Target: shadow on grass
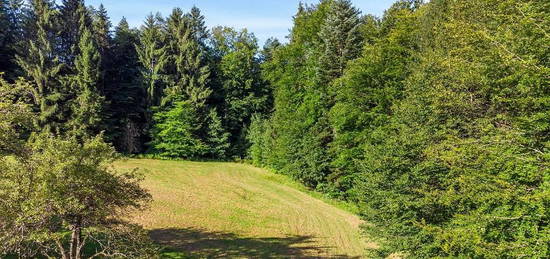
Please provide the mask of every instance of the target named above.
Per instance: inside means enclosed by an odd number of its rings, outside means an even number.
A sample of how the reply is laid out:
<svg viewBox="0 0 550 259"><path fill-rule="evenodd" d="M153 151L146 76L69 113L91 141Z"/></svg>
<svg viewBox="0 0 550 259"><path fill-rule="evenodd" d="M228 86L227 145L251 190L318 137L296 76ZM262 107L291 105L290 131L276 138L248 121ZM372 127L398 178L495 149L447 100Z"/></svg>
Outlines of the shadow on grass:
<svg viewBox="0 0 550 259"><path fill-rule="evenodd" d="M341 255L327 256L327 252L330 247L322 247L317 245L314 241L314 237L310 236L293 236L281 238L250 238L240 237L231 233L205 231L191 228L179 229L171 228L169 229L158 229L150 231L150 235L153 240L159 244L168 248L164 256L174 258L230 258L235 257L258 258L340 258L344 259L351 258L360 258ZM178 252L191 256L189 257L179 256Z"/></svg>

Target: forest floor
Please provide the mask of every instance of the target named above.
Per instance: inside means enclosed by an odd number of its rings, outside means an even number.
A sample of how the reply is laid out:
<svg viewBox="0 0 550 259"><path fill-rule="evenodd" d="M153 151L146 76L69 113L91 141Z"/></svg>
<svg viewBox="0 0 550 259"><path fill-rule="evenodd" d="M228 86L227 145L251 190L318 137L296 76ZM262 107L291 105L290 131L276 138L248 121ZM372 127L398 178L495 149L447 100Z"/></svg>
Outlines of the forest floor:
<svg viewBox="0 0 550 259"><path fill-rule="evenodd" d="M146 179L142 185L151 192L154 200L148 210L132 217L132 221L145 227L154 241L166 247L164 256L168 258L185 258L189 256L199 258L282 258L361 258L367 248L376 248L375 244L361 237L359 227L361 220L342 204L325 200L285 176L272 173L249 165L234 163L166 161L143 159L131 159L115 163L117 168L140 168L145 170Z"/></svg>

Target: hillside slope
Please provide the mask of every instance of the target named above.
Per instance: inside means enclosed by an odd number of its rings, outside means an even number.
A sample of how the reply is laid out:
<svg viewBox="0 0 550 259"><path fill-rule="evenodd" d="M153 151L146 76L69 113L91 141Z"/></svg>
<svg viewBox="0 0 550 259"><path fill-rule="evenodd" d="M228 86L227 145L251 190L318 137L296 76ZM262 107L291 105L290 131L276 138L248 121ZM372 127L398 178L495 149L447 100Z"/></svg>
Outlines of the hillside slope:
<svg viewBox="0 0 550 259"><path fill-rule="evenodd" d="M146 170L146 179L143 185L152 193L154 200L150 209L132 219L151 231L151 235L154 240L176 251L201 257L325 257L360 258L366 249L375 245L361 239L358 228L361 222L357 216L319 200L300 190L298 186L286 177L247 165L231 163L163 161L132 159L115 164L121 168L141 168Z"/></svg>

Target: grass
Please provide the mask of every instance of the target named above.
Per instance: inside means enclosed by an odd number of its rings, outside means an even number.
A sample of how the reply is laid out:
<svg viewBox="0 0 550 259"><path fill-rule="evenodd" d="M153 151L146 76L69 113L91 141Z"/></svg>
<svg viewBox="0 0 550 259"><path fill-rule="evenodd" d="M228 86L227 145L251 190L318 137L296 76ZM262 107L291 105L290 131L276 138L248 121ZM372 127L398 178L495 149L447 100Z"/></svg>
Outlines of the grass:
<svg viewBox="0 0 550 259"><path fill-rule="evenodd" d="M131 159L115 163L118 168L140 168L146 170L146 180L142 185L152 193L154 200L150 209L137 215L133 215L132 220L148 229L153 240L167 247L167 251L164 255L168 258L184 258L183 254L199 258L239 257L244 258L286 257L313 258L328 257L335 258L358 258L363 256L367 248L374 248L375 244L366 241L359 235L359 226L362 222L356 215L341 208L346 208L346 204L330 204L287 177L248 165L233 163L207 162L166 161L146 159Z"/></svg>

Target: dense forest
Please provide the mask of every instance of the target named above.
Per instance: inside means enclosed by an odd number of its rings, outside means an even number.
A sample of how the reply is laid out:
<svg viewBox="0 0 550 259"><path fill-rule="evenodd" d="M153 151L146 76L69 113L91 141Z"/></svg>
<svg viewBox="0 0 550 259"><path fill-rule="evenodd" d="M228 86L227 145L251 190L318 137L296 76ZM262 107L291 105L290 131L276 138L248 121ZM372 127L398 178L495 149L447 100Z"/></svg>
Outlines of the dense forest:
<svg viewBox="0 0 550 259"><path fill-rule="evenodd" d="M312 189L356 205L365 221L364 234L377 240L381 247L369 253L373 258L396 254L412 258L453 257L478 258L550 258L550 2L543 0L398 0L380 17L362 14L349 0L324 0L312 5L300 4L287 40L269 39L262 48L252 33L227 27L206 28L205 18L196 6L187 12L176 7L166 18L160 14L149 14L140 28L131 28L125 18L113 27L105 7L87 7L83 0L31 0L0 0L0 233L12 233L0 237L0 254L45 255L54 250L64 258L80 258L84 242L80 231L85 227L96 244L102 238L133 240L125 245L108 244L96 256L147 254L151 248L143 243L137 226L106 222L126 209L139 208L151 197L139 187L140 176L133 171L115 175L108 167L118 153L168 159L217 160L244 160L292 177ZM71 238L58 234L68 229L72 234Z"/></svg>

